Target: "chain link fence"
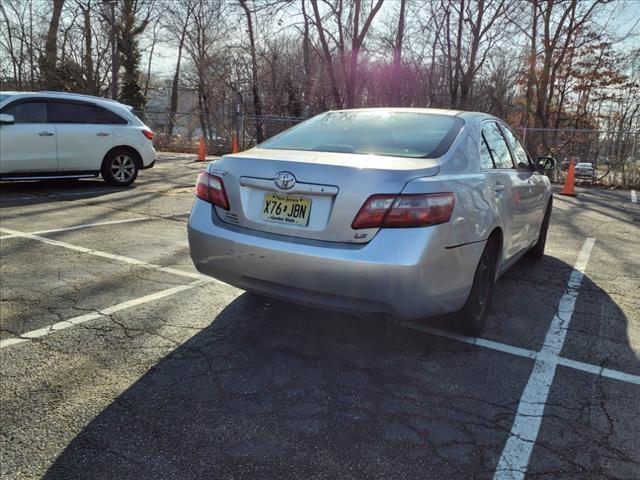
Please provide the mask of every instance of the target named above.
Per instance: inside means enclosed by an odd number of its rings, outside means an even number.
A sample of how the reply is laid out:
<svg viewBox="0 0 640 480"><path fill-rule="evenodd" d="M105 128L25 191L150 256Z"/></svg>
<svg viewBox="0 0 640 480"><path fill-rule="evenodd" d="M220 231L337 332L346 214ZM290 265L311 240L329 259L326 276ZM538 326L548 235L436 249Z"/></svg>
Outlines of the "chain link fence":
<svg viewBox="0 0 640 480"><path fill-rule="evenodd" d="M594 174L592 178L577 178L577 182L583 182L605 186L623 187L627 188L640 186L640 145L639 132L574 129L555 129L515 128L533 156L550 156L556 159L556 170L551 176L554 181L563 182L566 178L570 162L579 163L590 163L594 168Z"/></svg>
<svg viewBox="0 0 640 480"><path fill-rule="evenodd" d="M515 129L533 156L550 156L556 159L556 171L550 174L552 181L564 183L570 161L589 163L594 167L594 178L576 180L590 184L628 188L640 186L640 132L569 129L544 129L519 127ZM206 137L207 150L209 154L218 155L231 152L232 133L236 133L240 150L245 150L257 144L257 130L262 129L264 139L269 138L305 120L305 117L298 117L267 115L258 116L239 113L235 115L223 114L210 114L207 129L209 133ZM203 120L198 113L189 112L170 115L165 111L145 111L138 114L156 133L154 142L157 149L169 151L197 152L199 141L203 133Z"/></svg>
<svg viewBox="0 0 640 480"><path fill-rule="evenodd" d="M219 115L210 114L207 128L209 134L205 136L208 154L217 155L231 152L232 134L235 133L241 151L257 145L257 130L262 129L264 140L271 137L305 120L307 117L295 117L268 115L259 116L238 114L234 115L223 114ZM146 110L136 114L155 131L154 144L157 149L168 151L191 152L197 152L200 139L203 134L202 126L205 122L198 113L190 112L180 112L172 116L166 111L158 111Z"/></svg>

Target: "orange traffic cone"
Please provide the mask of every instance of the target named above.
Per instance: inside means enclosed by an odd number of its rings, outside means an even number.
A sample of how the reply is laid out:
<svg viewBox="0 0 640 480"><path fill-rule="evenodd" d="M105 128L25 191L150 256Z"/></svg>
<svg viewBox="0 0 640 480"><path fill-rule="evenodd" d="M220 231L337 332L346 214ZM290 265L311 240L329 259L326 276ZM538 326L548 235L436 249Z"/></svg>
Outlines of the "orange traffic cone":
<svg viewBox="0 0 640 480"><path fill-rule="evenodd" d="M236 134L235 133L232 133L231 140L232 153L238 153L239 151L238 143Z"/></svg>
<svg viewBox="0 0 640 480"><path fill-rule="evenodd" d="M205 161L206 153L205 141L203 136L201 136L199 141L198 154L198 161Z"/></svg>
<svg viewBox="0 0 640 480"><path fill-rule="evenodd" d="M574 162L572 159L570 162L567 178L564 184L563 189L560 193L561 195L576 196L574 185L575 181L575 167Z"/></svg>

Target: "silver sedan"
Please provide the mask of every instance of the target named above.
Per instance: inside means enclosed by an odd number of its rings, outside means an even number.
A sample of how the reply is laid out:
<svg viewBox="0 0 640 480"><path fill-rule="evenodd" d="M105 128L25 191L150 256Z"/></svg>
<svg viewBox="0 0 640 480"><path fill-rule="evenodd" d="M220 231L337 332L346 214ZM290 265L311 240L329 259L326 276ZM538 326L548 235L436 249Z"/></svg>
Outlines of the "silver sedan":
<svg viewBox="0 0 640 480"><path fill-rule="evenodd" d="M197 179L195 201L188 224L190 254L198 271L249 291L312 306L355 312L382 312L406 320L457 311L463 327L471 334L481 333L489 310L496 279L526 253L533 258L543 257L552 199L549 179L537 170L518 138L503 121L487 114L433 109L363 109L326 112L310 119L252 149L211 162Z"/></svg>

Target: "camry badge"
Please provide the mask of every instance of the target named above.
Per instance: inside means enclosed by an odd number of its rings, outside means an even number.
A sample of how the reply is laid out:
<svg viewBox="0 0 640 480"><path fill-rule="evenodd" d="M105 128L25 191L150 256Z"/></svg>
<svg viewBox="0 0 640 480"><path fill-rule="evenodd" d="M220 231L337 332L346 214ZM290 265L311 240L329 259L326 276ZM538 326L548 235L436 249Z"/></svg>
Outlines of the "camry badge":
<svg viewBox="0 0 640 480"><path fill-rule="evenodd" d="M274 181L275 185L282 190L287 190L292 189L296 182L296 179L294 175L289 172L283 171L276 174Z"/></svg>

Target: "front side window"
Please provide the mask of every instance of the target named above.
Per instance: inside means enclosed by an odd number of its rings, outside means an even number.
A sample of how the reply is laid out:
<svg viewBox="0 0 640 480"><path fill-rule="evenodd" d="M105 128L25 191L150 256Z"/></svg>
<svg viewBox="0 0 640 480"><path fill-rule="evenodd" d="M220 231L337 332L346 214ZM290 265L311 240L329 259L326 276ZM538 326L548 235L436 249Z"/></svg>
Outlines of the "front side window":
<svg viewBox="0 0 640 480"><path fill-rule="evenodd" d="M29 102L14 103L3 109L2 113L12 115L16 124L47 123L47 106L46 102L40 101L33 101Z"/></svg>
<svg viewBox="0 0 640 480"><path fill-rule="evenodd" d="M528 155L526 151L520 142L510 129L506 127L503 127L504 134L509 144L514 155L517 168L522 169L528 168L530 162Z"/></svg>
<svg viewBox="0 0 640 480"><path fill-rule="evenodd" d="M49 105L49 118L52 123L65 124L94 124L98 123L97 114L97 110L95 106L87 104L52 102Z"/></svg>
<svg viewBox="0 0 640 480"><path fill-rule="evenodd" d="M503 169L510 169L514 168L512 158L506 141L498 126L495 122L490 122L483 125L483 136L485 138L496 168Z"/></svg>
<svg viewBox="0 0 640 480"><path fill-rule="evenodd" d="M465 123L462 119L454 116L438 114L381 110L329 112L319 115L261 144L259 148L380 155L414 158L436 158L446 153Z"/></svg>

